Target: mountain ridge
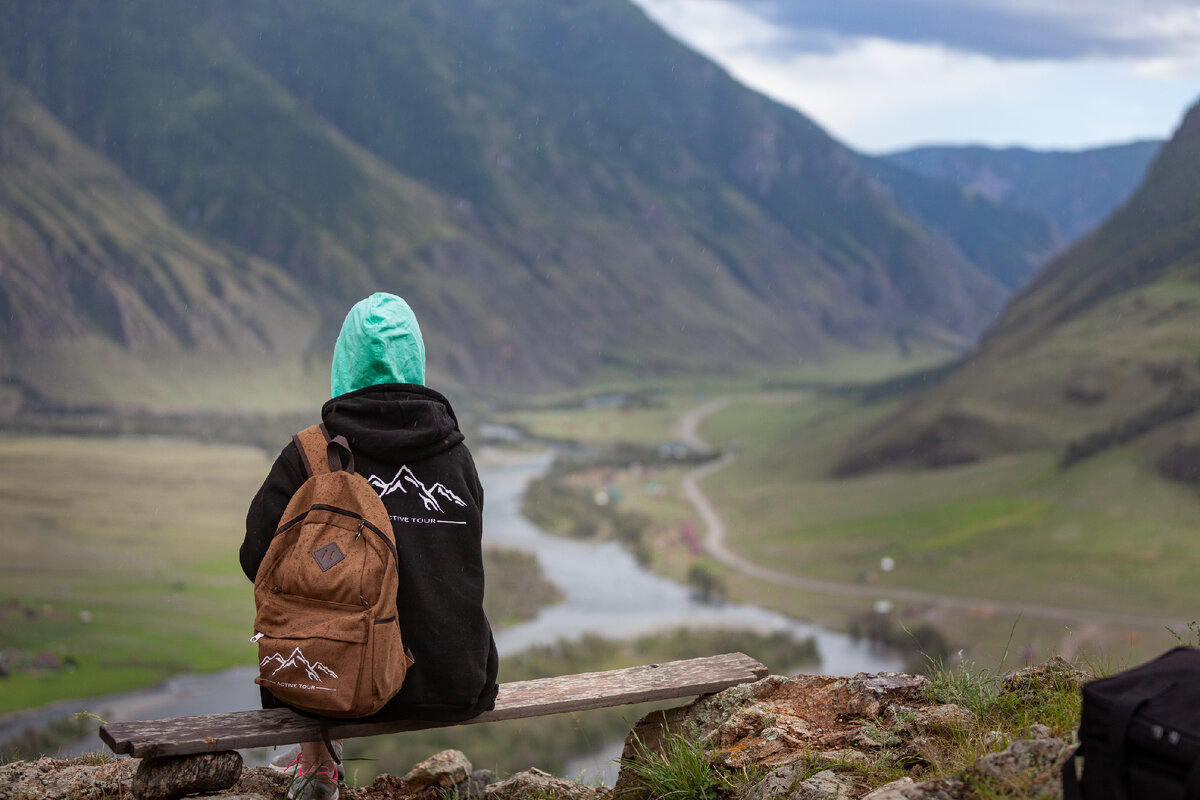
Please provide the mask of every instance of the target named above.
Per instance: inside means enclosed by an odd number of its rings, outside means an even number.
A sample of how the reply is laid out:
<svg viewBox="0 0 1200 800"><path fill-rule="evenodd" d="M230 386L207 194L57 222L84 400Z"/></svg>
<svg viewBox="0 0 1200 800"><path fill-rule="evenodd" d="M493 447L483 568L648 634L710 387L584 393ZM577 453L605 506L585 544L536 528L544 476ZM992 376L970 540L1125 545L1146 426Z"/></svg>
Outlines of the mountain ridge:
<svg viewBox="0 0 1200 800"><path fill-rule="evenodd" d="M1013 282L970 258L960 235L927 223L809 119L738 85L724 71L667 36L626 0L498 5L475 1L345 4L316 0L287 4L216 2L202 6L122 0L103 12L81 1L46 7L5 0L0 52L4 81L27 91L63 128L159 203L176 229L276 268L280 282L303 288L297 317L308 330L282 337L278 357L315 372L349 302L376 288L404 294L421 314L434 377L484 389L545 391L613 377L740 373L750 366L780 370L845 352L903 354L913 348L946 351L967 347L997 314ZM85 381L51 381L15 364L7 369L45 394L89 394ZM1026 265L1043 244L1036 231L1010 257ZM93 317L88 297L71 297L67 311ZM32 346L26 335L8 334L17 352ZM123 384L153 381L130 367Z"/></svg>
<svg viewBox="0 0 1200 800"><path fill-rule="evenodd" d="M1074 242L1095 228L1124 202L1144 177L1147 168L1163 144L1161 140L1139 140L1077 151L1043 150L1022 147L994 148L975 145L959 146L924 146L888 154L881 159L936 178L949 181L971 192L1003 204L1036 212L1052 220L1066 243Z"/></svg>
<svg viewBox="0 0 1200 800"><path fill-rule="evenodd" d="M1195 410L1188 399L1200 385L1200 327L1195 322L1200 303L1200 159L1200 104L1193 106L1147 170L1146 179L1129 200L1102 225L1055 259L1013 298L1002 316L958 369L849 442L837 472L846 476L888 467L941 466L1034 447L1079 448L1083 441L1128 441L1165 424L1184 435Z"/></svg>

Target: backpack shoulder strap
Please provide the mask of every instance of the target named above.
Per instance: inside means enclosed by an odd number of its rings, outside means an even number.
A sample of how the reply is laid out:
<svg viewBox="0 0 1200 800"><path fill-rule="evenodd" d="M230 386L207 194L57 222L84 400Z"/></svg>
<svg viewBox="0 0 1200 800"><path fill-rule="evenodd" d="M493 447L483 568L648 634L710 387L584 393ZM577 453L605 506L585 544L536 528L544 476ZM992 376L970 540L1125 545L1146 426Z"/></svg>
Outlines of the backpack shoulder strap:
<svg viewBox="0 0 1200 800"><path fill-rule="evenodd" d="M308 476L345 470L354 473L354 458L346 438L341 435L335 437L330 435L324 424L315 424L293 435L293 440L296 445Z"/></svg>

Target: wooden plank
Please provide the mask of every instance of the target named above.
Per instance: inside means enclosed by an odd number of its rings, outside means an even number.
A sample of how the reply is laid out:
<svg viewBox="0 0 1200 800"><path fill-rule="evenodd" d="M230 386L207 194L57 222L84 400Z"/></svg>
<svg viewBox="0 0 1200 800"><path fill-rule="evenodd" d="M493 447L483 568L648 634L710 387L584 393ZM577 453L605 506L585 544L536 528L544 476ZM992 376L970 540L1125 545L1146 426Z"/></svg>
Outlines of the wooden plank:
<svg viewBox="0 0 1200 800"><path fill-rule="evenodd" d="M459 725L516 719L707 694L764 677L768 670L759 662L740 652L608 671L587 673L501 684L494 709L462 724L424 721L363 722L352 720L331 722L330 729L333 738L352 738ZM271 709L155 720L108 723L100 727L100 737L114 752L141 758L250 748L317 740L321 737L316 721L285 709Z"/></svg>

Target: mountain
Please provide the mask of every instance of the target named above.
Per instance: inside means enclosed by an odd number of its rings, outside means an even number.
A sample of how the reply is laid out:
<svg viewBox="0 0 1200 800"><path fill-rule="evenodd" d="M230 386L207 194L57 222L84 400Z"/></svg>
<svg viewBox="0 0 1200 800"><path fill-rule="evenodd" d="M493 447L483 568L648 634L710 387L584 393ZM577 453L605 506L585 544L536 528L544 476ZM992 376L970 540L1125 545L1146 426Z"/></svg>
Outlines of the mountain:
<svg viewBox="0 0 1200 800"><path fill-rule="evenodd" d="M964 255L1008 290L1015 291L1025 285L1065 242L1050 218L1039 212L1007 205L1001 200L936 176L930 177L885 158L862 157L864 170L889 191L895 203L913 218L955 243Z"/></svg>
<svg viewBox="0 0 1200 800"><path fill-rule="evenodd" d="M305 345L312 335L297 317L313 312L297 283L280 267L178 225L160 201L127 178L115 165L80 143L22 88L0 78L0 327L7 380L18 385L69 382L101 400L117 400L110 379L145 369L145 362L163 354L194 353L199 361L253 363L273 358L295 336Z"/></svg>
<svg viewBox="0 0 1200 800"><path fill-rule="evenodd" d="M1128 199L1144 177L1148 166L1163 144L1159 141L1138 141L1126 144L1078 151L1037 151L1024 148L950 147L921 147L890 154L884 160L928 176L946 180L999 203L1040 213L1053 221L1067 242L1074 242L1091 231Z"/></svg>
<svg viewBox="0 0 1200 800"><path fill-rule="evenodd" d="M1200 108L1199 104L1188 112L1173 138L1164 145L1132 198L1100 227L1048 265L1014 300L968 359L944 380L913 398L903 408L857 437L849 446L838 470L845 475L893 466L933 466L976 460L1000 452L1037 446L1059 447L1065 464L1171 425L1184 438L1200 407L1200 177Z"/></svg>
<svg viewBox="0 0 1200 800"><path fill-rule="evenodd" d="M148 367L104 371L131 403L161 377L154 370L258 343L276 367L233 370L258 389L284 373L296 386L325 369L322 361L348 304L372 290L391 290L407 297L423 321L434 379L513 391L542 390L612 377L744 370L749 365L782 367L850 352L904 352L911 346L965 347L984 329L1047 243L1045 231L1011 237L1020 253L1000 264L973 255L952 225L931 226L916 197L933 183L911 173L901 190L874 177L857 157L801 115L744 88L710 62L668 37L627 0L362 2L222 0L201 4L128 0L42 4L0 0L0 82L8 96L21 96L64 141L155 211L163 234L141 233L143 275L127 282L139 324L155 334L123 334L103 293L49 291L70 282L71 261L48 256L37 263L43 281L0 286L0 305L46 309L82 323L56 332L69 354L79 336ZM13 323L3 330L7 380L41 396L110 400L115 394L44 348L47 327ZM68 252L71 230L93 231L102 204L69 161L41 162L75 211L47 202L0 210L0 230L36 229L44 252ZM6 274L29 274L33 258L5 233ZM92 274L116 281L118 255L96 250ZM984 228L991 208L962 196L963 214ZM3 170L23 170L31 156L5 147ZM229 372L198 369L197 392ZM188 301L163 301L175 283L191 287ZM279 391L278 402L307 405L313 396ZM194 256L186 263L169 255L185 238ZM16 119L0 118L1 140L9 142ZM242 402L230 391L208 402ZM287 334L264 332L281 318Z"/></svg>

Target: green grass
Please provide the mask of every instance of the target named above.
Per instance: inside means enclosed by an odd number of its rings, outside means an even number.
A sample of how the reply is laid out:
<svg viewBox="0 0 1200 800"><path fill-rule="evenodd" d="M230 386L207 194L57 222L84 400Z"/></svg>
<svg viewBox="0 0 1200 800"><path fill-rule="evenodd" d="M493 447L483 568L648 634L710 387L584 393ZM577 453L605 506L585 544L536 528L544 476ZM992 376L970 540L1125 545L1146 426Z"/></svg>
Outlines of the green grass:
<svg viewBox="0 0 1200 800"><path fill-rule="evenodd" d="M1176 619L1190 615L1190 565L1200 556L1194 531L1200 500L1193 489L1158 478L1148 466L1146 451L1135 447L1117 448L1070 470L1058 470L1055 452L1036 452L940 470L888 472L844 481L825 477L840 440L886 409L824 399L796 407L735 404L712 417L701 433L713 441L736 438L742 445L738 462L707 479L704 487L725 519L734 548L759 563L818 578L929 590L952 595L1017 600ZM763 587L734 595L803 617L804 609L782 603L778 587ZM893 572L880 571L880 560L887 555L897 562ZM1060 622L1058 639L1068 635Z"/></svg>
<svg viewBox="0 0 1200 800"><path fill-rule="evenodd" d="M262 452L248 448L205 446L172 441L140 441L12 438L0 441L0 492L6 511L4 523L7 557L2 567L5 649L17 653L48 651L74 668L45 672L18 670L0 684L0 712L35 706L56 699L104 694L147 685L181 670L212 670L254 660L247 640L253 617L252 588L238 568L237 553L244 529L244 512L269 464Z"/></svg>
<svg viewBox="0 0 1200 800"><path fill-rule="evenodd" d="M716 800L725 794L729 784L722 771L711 761L703 738L688 732L667 733L660 749L650 749L639 739L635 739L635 756L621 760L622 769L630 771L632 782L641 796L649 798L693 798L697 800Z"/></svg>
<svg viewBox="0 0 1200 800"><path fill-rule="evenodd" d="M689 402L681 397L673 397L659 408L553 410L525 413L520 412L506 415L503 420L534 431L540 436L556 439L566 439L591 444L607 445L616 442L647 444L661 444L672 440L672 426Z"/></svg>
<svg viewBox="0 0 1200 800"><path fill-rule="evenodd" d="M707 479L703 487L726 522L732 547L752 560L792 574L878 588L910 588L954 596L1033 603L1159 618L1162 626L1074 623L1028 615L996 613L984 602L956 607L901 605L894 611L896 627L935 626L954 646L985 660L998 660L1015 636L1009 664L1061 652L1134 661L1172 644L1164 625L1190 616L1190 569L1200 555L1193 524L1200 515L1200 497L1193 489L1159 478L1151 467L1152 453L1171 439L1200 436L1200 421L1192 420L1152 434L1134 446L1116 447L1064 471L1057 450L1033 451L946 469L891 471L838 481L827 477L849 438L894 411L903 397L863 403L852 393L778 393L750 398L743 392L705 422L700 435L719 448L737 447L738 461ZM832 597L746 578L686 548L680 534L685 525L700 525L678 484L686 468L665 469L648 478L645 471L604 466L577 471L564 480L584 496L614 486L622 499L604 509L642 516L653 568L681 582L701 564L734 598L843 629L871 610L873 600ZM535 430L582 433L592 445L611 440L619 413L581 410L528 413ZM635 434L661 442L676 426L667 412L683 413L715 396L696 392L668 395L665 408L646 413ZM570 531L577 515L595 515L582 500L579 509L558 509L568 517L549 527ZM885 556L896 563L890 572L879 568Z"/></svg>
<svg viewBox="0 0 1200 800"><path fill-rule="evenodd" d="M0 641L10 664L10 676L0 679L0 713L38 706L56 700L103 695L148 686L180 671L208 671L254 663L257 655L249 641L254 615L252 585L241 572L238 560L246 510L274 458L254 448L161 439L0 437L0 500L5 510L2 526L5 555L0 567ZM484 567L498 578L489 582L487 609L498 625L529 617L557 597L529 555L486 551ZM39 653L52 654L60 668L40 667L34 662Z"/></svg>
<svg viewBox="0 0 1200 800"><path fill-rule="evenodd" d="M259 355L161 352L130 353L105 341L73 342L68 346L12 347L7 355L13 364L12 374L47 398L74 405L99 405L116 410L127 409L226 412L230 411L280 413L316 410L329 395L328 364L312 363L295 354L268 353ZM296 331L297 338L306 341L312 332Z"/></svg>

